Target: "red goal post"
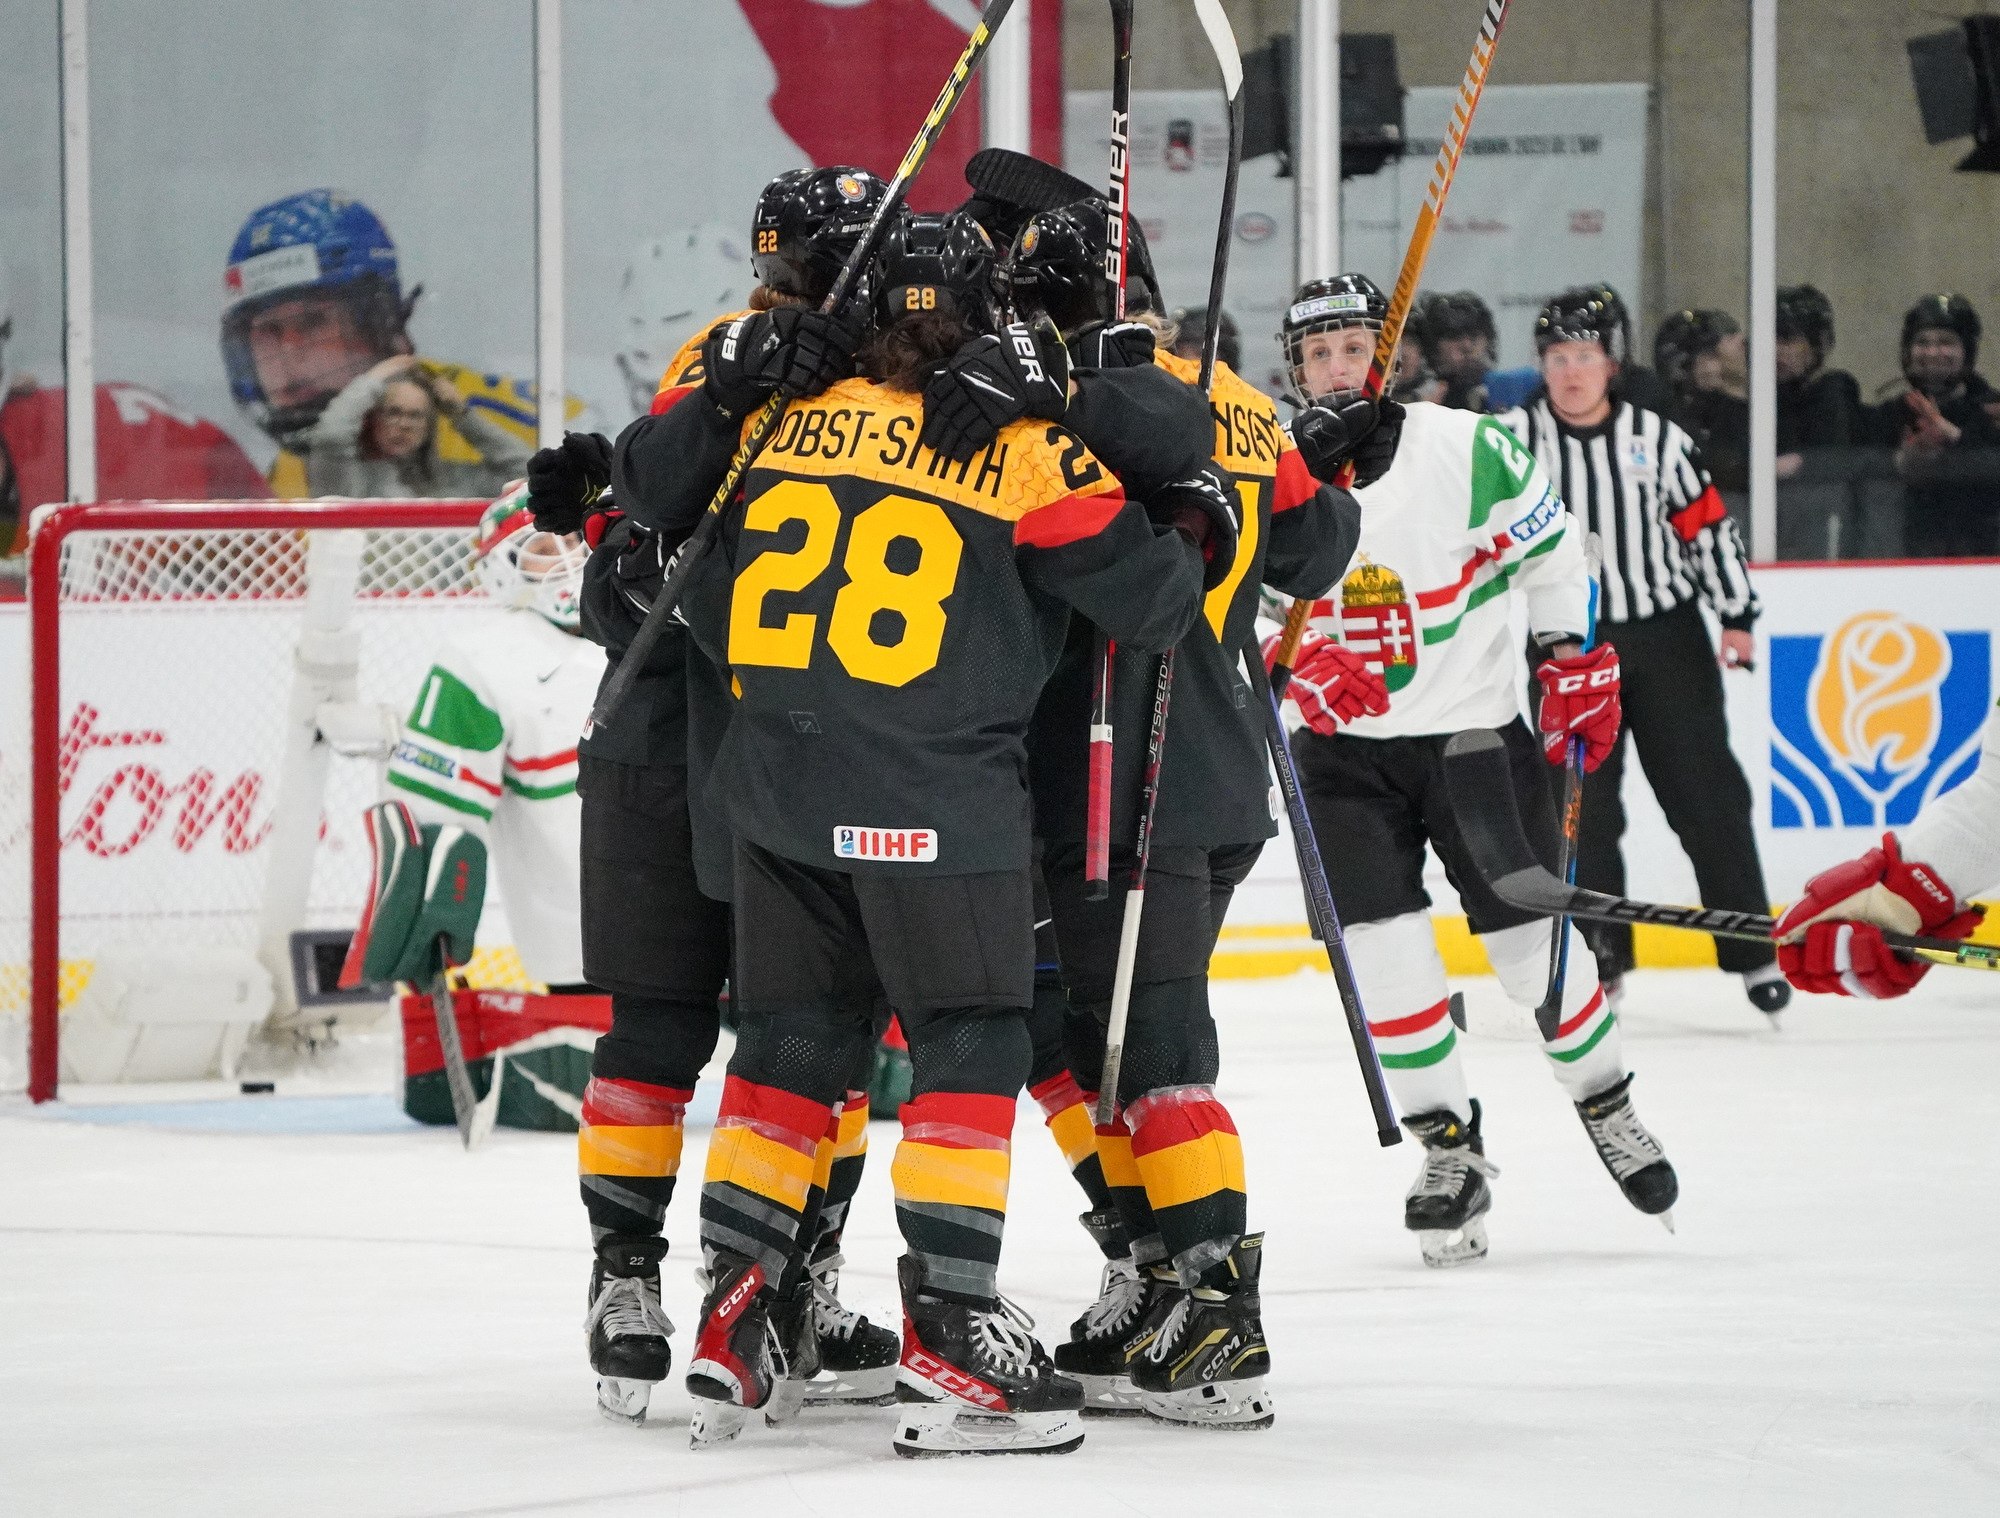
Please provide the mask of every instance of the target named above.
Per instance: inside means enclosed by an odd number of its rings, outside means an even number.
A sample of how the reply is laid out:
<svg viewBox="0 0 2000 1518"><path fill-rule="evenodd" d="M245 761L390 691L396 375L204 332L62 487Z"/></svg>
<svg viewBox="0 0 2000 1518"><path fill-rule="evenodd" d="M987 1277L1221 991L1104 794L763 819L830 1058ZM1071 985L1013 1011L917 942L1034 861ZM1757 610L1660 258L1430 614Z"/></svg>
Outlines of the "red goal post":
<svg viewBox="0 0 2000 1518"><path fill-rule="evenodd" d="M490 606L469 560L473 533L487 501L75 504L41 514L29 545L28 858L5 861L7 898L26 885L26 923L16 900L0 899L0 994L26 951L27 1093L38 1103L56 1094L63 981L98 951L221 945L254 952L283 981L281 938L289 927L351 925L367 880L358 817L379 780L379 762L337 756L321 723L328 712L391 709L401 716L439 644L468 614ZM0 762L19 774L17 714L0 733ZM18 856L19 822L11 819L0 847Z"/></svg>

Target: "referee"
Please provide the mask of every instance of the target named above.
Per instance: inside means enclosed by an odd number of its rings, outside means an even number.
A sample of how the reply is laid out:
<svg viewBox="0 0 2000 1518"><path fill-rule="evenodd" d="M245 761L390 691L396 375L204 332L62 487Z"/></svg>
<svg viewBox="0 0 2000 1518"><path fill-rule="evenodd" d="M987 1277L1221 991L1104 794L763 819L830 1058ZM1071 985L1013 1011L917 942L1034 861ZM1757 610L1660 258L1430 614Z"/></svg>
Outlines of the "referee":
<svg viewBox="0 0 2000 1518"><path fill-rule="evenodd" d="M1525 403L1499 418L1526 443L1569 507L1601 541L1599 638L1619 651L1624 720L1664 813L1694 867L1705 906L1762 913L1770 910L1753 833L1751 791L1729 747L1720 669L1750 669L1758 607L1739 534L1687 433L1664 416L1621 397L1617 381L1627 356L1624 317L1599 288L1567 290L1544 306L1534 329L1544 383ZM1623 896L1626 876L1619 844L1626 824L1620 796L1625 748L1623 733L1612 753L1584 782L1577 879L1585 887ZM1751 1003L1773 1016L1789 1001L1789 989L1768 946L1717 939L1719 965L1742 976ZM1634 957L1627 925L1593 925L1586 929L1607 991L1615 998ZM1706 601L1723 627L1719 657L1710 641L1697 601Z"/></svg>

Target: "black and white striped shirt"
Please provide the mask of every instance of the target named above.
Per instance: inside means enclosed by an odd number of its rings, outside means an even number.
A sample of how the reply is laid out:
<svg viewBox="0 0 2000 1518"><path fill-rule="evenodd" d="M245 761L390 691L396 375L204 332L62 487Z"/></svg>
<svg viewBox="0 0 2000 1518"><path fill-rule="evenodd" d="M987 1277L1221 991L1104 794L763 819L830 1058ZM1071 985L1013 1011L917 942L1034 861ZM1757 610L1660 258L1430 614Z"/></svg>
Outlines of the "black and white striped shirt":
<svg viewBox="0 0 2000 1518"><path fill-rule="evenodd" d="M1749 576L1741 536L1703 466L1695 443L1679 426L1655 412L1618 400L1608 421L1586 430L1558 423L1543 395L1498 417L1529 448L1570 509L1600 539L1601 620L1635 622L1701 598L1707 602L1725 627L1747 630L1761 612Z"/></svg>

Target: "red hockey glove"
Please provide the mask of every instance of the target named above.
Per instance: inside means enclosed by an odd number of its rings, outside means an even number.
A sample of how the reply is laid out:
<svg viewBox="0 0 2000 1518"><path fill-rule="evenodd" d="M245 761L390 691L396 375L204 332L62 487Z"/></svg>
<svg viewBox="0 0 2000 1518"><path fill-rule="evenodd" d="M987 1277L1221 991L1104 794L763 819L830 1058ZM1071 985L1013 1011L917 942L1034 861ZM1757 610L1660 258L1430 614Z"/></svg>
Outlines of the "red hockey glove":
<svg viewBox="0 0 2000 1518"><path fill-rule="evenodd" d="M1359 655L1316 631L1308 630L1302 639L1286 696L1295 701L1310 728L1326 736L1362 715L1384 715L1389 709L1388 691L1381 677L1369 668ZM1273 663L1283 634L1275 634L1262 645L1267 672Z"/></svg>
<svg viewBox="0 0 2000 1518"><path fill-rule="evenodd" d="M1564 764L1568 740L1574 735L1584 741L1583 770L1592 773L1612 751L1619 734L1621 716L1620 693L1620 668L1615 647L1605 643L1589 653L1547 661L1535 671L1544 689L1538 718L1545 758L1554 766Z"/></svg>
<svg viewBox="0 0 2000 1518"><path fill-rule="evenodd" d="M1927 865L1903 860L1896 836L1885 832L1882 846L1821 873L1807 883L1805 896L1785 913L1775 929L1780 967L1794 986L1805 991L1880 999L1906 994L1930 969L1929 961L1900 958L1882 939L1881 929L1955 939L1964 938L1983 919L1981 910L1962 910L1953 893Z"/></svg>

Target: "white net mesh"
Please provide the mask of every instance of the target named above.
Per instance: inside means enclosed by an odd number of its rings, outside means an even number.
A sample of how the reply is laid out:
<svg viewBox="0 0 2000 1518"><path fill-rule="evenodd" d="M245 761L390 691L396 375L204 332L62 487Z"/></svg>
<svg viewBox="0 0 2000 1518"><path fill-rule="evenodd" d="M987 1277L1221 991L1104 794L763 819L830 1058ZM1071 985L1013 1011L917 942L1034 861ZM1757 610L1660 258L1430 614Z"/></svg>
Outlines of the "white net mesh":
<svg viewBox="0 0 2000 1518"><path fill-rule="evenodd" d="M271 837L299 642L312 590L312 530L75 532L61 549L60 740L55 757L39 756L29 781L26 691L10 684L0 724L0 1090L22 1086L32 889L29 865L29 784L55 784L60 796L62 988L66 1005L86 982L92 957L112 950L255 948L272 856ZM360 636L356 698L406 714L439 644L487 602L469 560L471 525L451 528L370 527L360 537L360 571L330 615ZM328 765L303 927L352 927L366 895L369 858L360 814L380 796L379 760L333 756Z"/></svg>

